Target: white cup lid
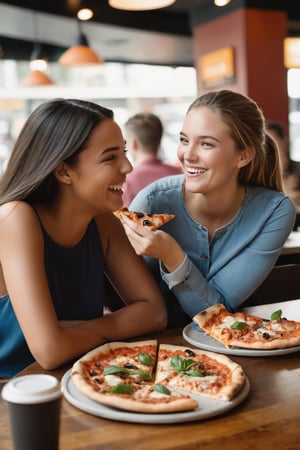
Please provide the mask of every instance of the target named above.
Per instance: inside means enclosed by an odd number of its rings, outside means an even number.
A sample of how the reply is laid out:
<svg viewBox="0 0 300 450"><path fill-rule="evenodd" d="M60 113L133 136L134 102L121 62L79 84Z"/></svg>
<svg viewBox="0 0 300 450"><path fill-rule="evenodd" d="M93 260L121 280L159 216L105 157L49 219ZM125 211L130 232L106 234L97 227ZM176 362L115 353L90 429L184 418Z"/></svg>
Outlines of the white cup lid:
<svg viewBox="0 0 300 450"><path fill-rule="evenodd" d="M34 374L30 375L25 375L11 379L2 389L2 395L3 399L9 402L23 404L27 404L42 403L53 400L61 396L62 392L60 383L54 376L43 374Z"/></svg>

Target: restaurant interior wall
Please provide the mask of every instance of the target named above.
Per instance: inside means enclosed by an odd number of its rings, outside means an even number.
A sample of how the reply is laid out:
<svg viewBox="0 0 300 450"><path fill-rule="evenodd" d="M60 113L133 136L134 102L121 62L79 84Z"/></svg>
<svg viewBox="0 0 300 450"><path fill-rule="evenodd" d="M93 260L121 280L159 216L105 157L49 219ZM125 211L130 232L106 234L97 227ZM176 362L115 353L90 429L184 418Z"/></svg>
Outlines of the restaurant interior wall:
<svg viewBox="0 0 300 450"><path fill-rule="evenodd" d="M156 66L140 64L109 63L95 66L69 68L63 67L56 63L50 63L47 71L56 84L50 86L26 87L21 87L21 81L28 72L28 61L0 60L0 172L4 168L13 143L26 119L33 109L45 100L59 97L88 99L114 110L116 120L122 128L129 116L138 112L146 111L155 113L161 118L165 130L160 153L160 158L169 163L177 163L176 153L181 125L188 106L195 97L197 93L195 68L189 67Z"/></svg>
<svg viewBox="0 0 300 450"><path fill-rule="evenodd" d="M226 82L227 87L250 96L261 106L267 119L282 123L286 133L288 129L288 108L287 77L283 57L283 42L287 32L287 14L283 11L270 11L251 8L239 8L206 22L195 24L193 30L195 52L195 65L197 69L199 90L206 91L219 87L214 85L204 85L200 73L201 63L204 57L217 49L231 48L234 53L234 69L231 79Z"/></svg>

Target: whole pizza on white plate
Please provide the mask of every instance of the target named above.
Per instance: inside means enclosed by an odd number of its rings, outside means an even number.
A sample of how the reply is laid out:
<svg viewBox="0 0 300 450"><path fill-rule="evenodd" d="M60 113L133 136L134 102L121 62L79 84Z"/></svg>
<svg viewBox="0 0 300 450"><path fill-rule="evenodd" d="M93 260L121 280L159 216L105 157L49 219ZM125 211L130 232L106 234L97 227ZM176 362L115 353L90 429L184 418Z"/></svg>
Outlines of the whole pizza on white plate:
<svg viewBox="0 0 300 450"><path fill-rule="evenodd" d="M145 413L163 413L194 410L200 406L192 394L203 395L210 398L227 402L233 399L242 389L246 381L246 377L242 367L226 356L207 351L166 344L159 344L155 339L135 342L113 342L104 344L89 352L73 364L71 375L73 380L78 389L90 398L104 405L123 410Z"/></svg>

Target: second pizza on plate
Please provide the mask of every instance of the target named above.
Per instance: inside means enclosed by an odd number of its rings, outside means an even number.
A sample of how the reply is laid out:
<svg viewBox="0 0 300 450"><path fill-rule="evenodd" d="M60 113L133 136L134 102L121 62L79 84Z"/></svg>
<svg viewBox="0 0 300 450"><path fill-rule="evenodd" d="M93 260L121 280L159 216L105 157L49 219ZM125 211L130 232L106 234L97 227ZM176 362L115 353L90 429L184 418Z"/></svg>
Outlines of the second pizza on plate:
<svg viewBox="0 0 300 450"><path fill-rule="evenodd" d="M263 318L240 311L233 313L229 312L225 306L221 304L216 304L194 316L193 321L209 335L226 347L233 347L251 349L267 350L289 348L300 345L300 322L295 321L282 317L282 310L275 310L269 318Z"/></svg>

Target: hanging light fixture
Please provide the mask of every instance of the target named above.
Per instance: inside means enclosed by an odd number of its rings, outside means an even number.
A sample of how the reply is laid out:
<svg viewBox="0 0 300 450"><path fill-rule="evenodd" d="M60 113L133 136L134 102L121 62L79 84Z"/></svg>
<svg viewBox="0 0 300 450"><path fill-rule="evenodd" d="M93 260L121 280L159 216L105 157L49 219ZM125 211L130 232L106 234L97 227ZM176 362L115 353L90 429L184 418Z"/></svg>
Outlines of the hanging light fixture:
<svg viewBox="0 0 300 450"><path fill-rule="evenodd" d="M94 15L94 11L93 9L95 5L94 4L94 0L77 0L78 3L77 18L82 21L87 21L92 19Z"/></svg>
<svg viewBox="0 0 300 450"><path fill-rule="evenodd" d="M46 70L48 66L48 62L44 55L43 55L41 43L35 42L34 45L33 50L31 54L30 61L29 65L31 70L35 70L46 71Z"/></svg>
<svg viewBox="0 0 300 450"><path fill-rule="evenodd" d="M94 13L92 9L88 8L82 8L78 10L77 14L77 18L82 21L86 21L91 19L94 15Z"/></svg>
<svg viewBox="0 0 300 450"><path fill-rule="evenodd" d="M21 81L21 85L25 87L32 87L36 86L53 85L54 81L44 72L40 70L33 70Z"/></svg>
<svg viewBox="0 0 300 450"><path fill-rule="evenodd" d="M30 57L30 61L29 66L31 71L21 82L21 86L32 86L53 85L54 83L52 79L45 73L47 69L48 65L48 61L43 54L42 50L42 46L37 40L38 33L37 26L37 16L35 13L34 20L34 32L35 40L33 46L33 50Z"/></svg>
<svg viewBox="0 0 300 450"><path fill-rule="evenodd" d="M232 1L230 0L214 0L214 5L220 7L222 7L227 5Z"/></svg>
<svg viewBox="0 0 300 450"><path fill-rule="evenodd" d="M149 10L158 9L169 6L174 3L175 3L176 0L109 0L108 2L110 6L117 9L126 10L136 11L141 10Z"/></svg>
<svg viewBox="0 0 300 450"><path fill-rule="evenodd" d="M81 26L82 21L90 19L94 15L85 11L83 15L79 13L84 10L79 10L77 14L78 36L75 44L66 50L60 57L58 61L60 65L71 66L79 66L100 64L104 63L103 59L89 46L88 40L86 36L82 31Z"/></svg>

